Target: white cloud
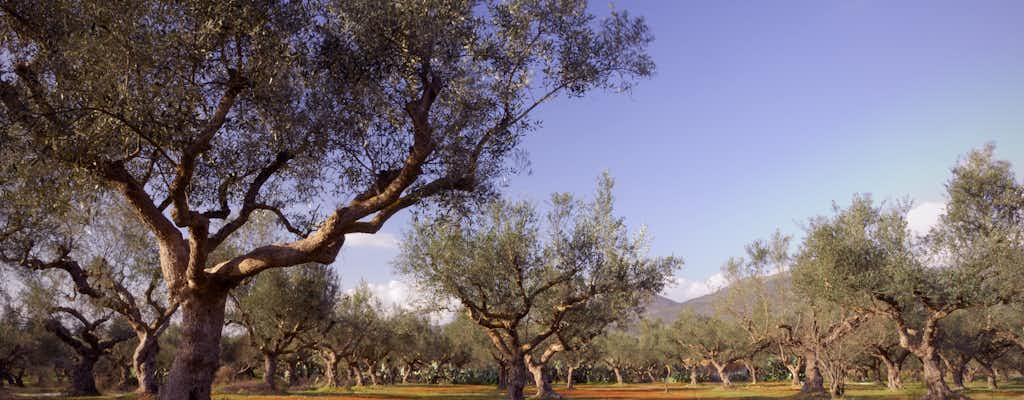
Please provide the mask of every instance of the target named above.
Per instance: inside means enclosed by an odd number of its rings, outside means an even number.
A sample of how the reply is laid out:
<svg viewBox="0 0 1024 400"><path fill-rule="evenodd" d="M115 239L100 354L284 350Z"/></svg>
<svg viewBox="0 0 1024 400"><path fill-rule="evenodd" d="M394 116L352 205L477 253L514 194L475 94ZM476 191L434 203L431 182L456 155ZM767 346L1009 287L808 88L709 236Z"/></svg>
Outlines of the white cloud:
<svg viewBox="0 0 1024 400"><path fill-rule="evenodd" d="M682 302L711 293L725 286L726 280L723 274L720 272L712 275L704 280L692 280L677 276L672 277L670 282L663 291L661 295L678 302Z"/></svg>
<svg viewBox="0 0 1024 400"><path fill-rule="evenodd" d="M370 234L358 233L346 234L345 247L352 247L374 248L393 249L397 249L399 245L399 240L393 234L385 233Z"/></svg>
<svg viewBox="0 0 1024 400"><path fill-rule="evenodd" d="M914 206L907 214L908 227L913 234L918 236L922 236L928 233L930 229L938 223L940 218L945 212L945 204L940 202L923 202Z"/></svg>
<svg viewBox="0 0 1024 400"><path fill-rule="evenodd" d="M366 285L376 298L380 299L386 310L391 310L395 308L410 309L421 307L426 305L426 300L419 288L412 284L398 280L391 280L385 283L366 283ZM454 312L447 310L435 311L430 313L433 320L438 323L447 323L454 319ZM351 289L347 292L351 292L355 289Z"/></svg>

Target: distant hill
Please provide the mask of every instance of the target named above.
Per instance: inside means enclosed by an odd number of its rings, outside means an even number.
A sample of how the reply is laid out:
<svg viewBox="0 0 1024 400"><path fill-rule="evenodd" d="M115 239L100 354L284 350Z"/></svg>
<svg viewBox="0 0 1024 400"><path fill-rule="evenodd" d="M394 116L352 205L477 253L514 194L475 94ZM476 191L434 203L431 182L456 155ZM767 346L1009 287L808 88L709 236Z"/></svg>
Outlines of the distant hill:
<svg viewBox="0 0 1024 400"><path fill-rule="evenodd" d="M682 310L689 309L699 314L710 315L714 313L714 304L726 295L730 289L729 287L724 287L712 293L691 299L684 302L677 302L659 295L656 295L648 306L644 314L645 318L651 320L660 319L666 323L670 323L674 321ZM789 279L789 273L783 273L781 274L772 276L767 279L766 284L768 290L772 290L785 280Z"/></svg>

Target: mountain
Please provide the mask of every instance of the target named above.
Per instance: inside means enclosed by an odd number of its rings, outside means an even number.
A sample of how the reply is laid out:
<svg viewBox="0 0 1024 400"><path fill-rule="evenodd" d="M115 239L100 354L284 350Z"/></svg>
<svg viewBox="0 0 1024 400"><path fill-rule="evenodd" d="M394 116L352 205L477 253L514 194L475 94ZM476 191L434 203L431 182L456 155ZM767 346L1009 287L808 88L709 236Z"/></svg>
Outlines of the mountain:
<svg viewBox="0 0 1024 400"><path fill-rule="evenodd" d="M728 294L730 287L724 287L712 293L691 299L684 302L677 302L659 295L656 295L648 306L644 313L644 318L651 320L660 319L666 323L670 323L674 321L682 310L689 309L699 314L710 315L715 313L714 308L714 304L718 302ZM779 274L768 277L765 284L769 291L774 290L781 284L785 282L789 279L789 274L784 272Z"/></svg>

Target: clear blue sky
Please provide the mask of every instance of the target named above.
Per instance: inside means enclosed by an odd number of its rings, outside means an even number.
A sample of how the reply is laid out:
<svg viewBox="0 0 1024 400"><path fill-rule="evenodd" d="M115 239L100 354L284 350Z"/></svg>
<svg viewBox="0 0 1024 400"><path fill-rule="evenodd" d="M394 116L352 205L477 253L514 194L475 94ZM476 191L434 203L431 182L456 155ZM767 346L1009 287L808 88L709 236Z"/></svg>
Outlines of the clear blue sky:
<svg viewBox="0 0 1024 400"><path fill-rule="evenodd" d="M680 276L691 281L708 278L730 256L742 254L743 244L779 229L800 237L803 220L828 211L832 201L847 202L854 192L868 192L880 199L910 198L920 202L943 201L943 184L958 156L989 141L998 144L997 155L1013 162L1019 175L1024 173L1024 6L1024 1L766 1L616 1L615 7L646 18L656 38L649 51L657 63L657 74L628 94L596 93L586 98L553 102L536 114L544 125L525 140L532 172L511 178L507 194L542 201L554 190L590 194L601 171L608 169L617 180L618 211L634 226L645 224L654 237L653 254L682 256L687 262ZM394 279L389 262L395 251L386 246L347 247L337 263L348 286L362 279L379 284ZM401 215L383 230L399 238L408 221ZM607 14L608 3L596 2L590 6L598 14Z"/></svg>

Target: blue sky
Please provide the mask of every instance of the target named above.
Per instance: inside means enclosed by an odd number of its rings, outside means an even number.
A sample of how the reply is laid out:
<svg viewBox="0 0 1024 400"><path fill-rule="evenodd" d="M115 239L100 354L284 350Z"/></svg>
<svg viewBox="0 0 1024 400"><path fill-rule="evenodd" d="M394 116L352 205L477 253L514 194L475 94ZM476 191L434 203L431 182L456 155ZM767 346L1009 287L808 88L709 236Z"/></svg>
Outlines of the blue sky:
<svg viewBox="0 0 1024 400"><path fill-rule="evenodd" d="M617 180L618 211L633 226L646 225L653 236L652 255L680 255L687 263L679 275L683 284L665 293L678 300L706 290L702 284L728 257L742 254L743 244L779 230L801 237L803 220L828 211L833 201L846 203L854 192L870 193L881 200L909 198L923 205L917 215L932 216L943 199L943 186L957 157L987 142L996 142L998 156L1014 163L1019 174L1024 163L1024 28L1024 1L779 1L714 1L616 1L615 8L645 17L656 39L649 50L657 63L657 74L628 93L595 93L583 99L557 100L535 114L544 124L523 142L531 163L530 172L510 178L507 195L542 201L553 191L592 193L597 175L607 169ZM375 285L385 297L400 299L408 290L391 271L390 260L408 220L402 214L384 228L382 237L350 239L337 263L347 287L364 280ZM608 3L594 2L590 7L599 15L608 13Z"/></svg>

